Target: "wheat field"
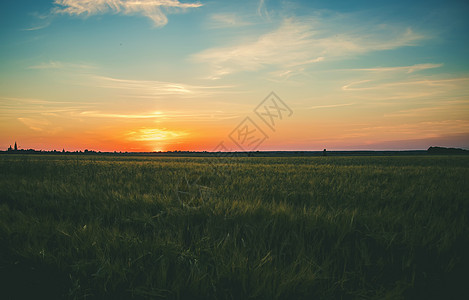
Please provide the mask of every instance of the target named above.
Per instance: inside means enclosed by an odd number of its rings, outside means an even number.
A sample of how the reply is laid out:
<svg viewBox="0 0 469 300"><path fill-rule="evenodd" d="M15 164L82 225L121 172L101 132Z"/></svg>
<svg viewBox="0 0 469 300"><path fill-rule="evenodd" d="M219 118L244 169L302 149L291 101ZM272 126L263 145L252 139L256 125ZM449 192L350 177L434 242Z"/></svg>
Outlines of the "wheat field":
<svg viewBox="0 0 469 300"><path fill-rule="evenodd" d="M0 280L4 299L40 298L59 299L441 299L459 299L469 293L469 156L258 157L143 157L91 155L0 155Z"/></svg>

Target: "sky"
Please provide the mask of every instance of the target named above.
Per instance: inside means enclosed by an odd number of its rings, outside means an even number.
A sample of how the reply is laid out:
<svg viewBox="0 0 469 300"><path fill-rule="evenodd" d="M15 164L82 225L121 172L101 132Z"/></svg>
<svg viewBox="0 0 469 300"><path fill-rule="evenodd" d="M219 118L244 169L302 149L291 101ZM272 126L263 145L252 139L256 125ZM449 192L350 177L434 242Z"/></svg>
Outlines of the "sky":
<svg viewBox="0 0 469 300"><path fill-rule="evenodd" d="M63 150L128 151L309 150L393 150L426 149L431 146L469 148L469 34L469 1L378 1L293 1L257 0L223 1L131 0L6 0L0 2L0 149L5 150L16 142L21 149Z"/></svg>

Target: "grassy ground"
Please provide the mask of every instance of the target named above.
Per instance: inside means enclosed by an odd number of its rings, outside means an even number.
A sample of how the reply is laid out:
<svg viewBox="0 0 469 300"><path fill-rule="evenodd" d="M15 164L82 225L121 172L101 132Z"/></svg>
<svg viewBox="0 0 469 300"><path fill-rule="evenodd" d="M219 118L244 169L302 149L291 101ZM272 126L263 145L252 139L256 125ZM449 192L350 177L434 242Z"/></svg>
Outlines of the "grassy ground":
<svg viewBox="0 0 469 300"><path fill-rule="evenodd" d="M469 292L469 157L458 156L376 157L243 158L168 158L80 156L1 155L0 161L0 293L12 299L37 297L90 299L117 298L226 299L460 299Z"/></svg>

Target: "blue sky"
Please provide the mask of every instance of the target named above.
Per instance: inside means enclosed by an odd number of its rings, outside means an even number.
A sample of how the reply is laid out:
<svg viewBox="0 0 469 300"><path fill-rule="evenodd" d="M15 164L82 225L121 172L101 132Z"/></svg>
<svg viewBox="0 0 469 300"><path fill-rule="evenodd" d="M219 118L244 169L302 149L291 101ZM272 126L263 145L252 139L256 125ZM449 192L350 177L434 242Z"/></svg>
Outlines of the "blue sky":
<svg viewBox="0 0 469 300"><path fill-rule="evenodd" d="M74 149L93 148L106 151L142 151L182 149L211 150L220 141L226 140L229 133L247 116L253 116L253 110L271 91L275 91L293 110L293 115L282 122L259 149L268 150L373 149L423 149L435 145L469 148L468 38L469 24L467 17L469 6L467 1L198 1L156 0L41 0L37 1L1 1L0 10L0 148L6 148L17 139L23 148Z"/></svg>

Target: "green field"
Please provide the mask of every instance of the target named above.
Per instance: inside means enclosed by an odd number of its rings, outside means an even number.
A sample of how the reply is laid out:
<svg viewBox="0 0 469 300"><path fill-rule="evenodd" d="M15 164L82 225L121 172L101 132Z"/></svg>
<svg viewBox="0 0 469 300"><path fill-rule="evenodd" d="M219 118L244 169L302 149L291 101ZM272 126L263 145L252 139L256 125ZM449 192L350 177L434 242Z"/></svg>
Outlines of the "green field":
<svg viewBox="0 0 469 300"><path fill-rule="evenodd" d="M3 299L29 298L116 299L142 298L195 299L460 299L469 294L469 156L347 157L204 158L31 155L0 155L0 292Z"/></svg>

